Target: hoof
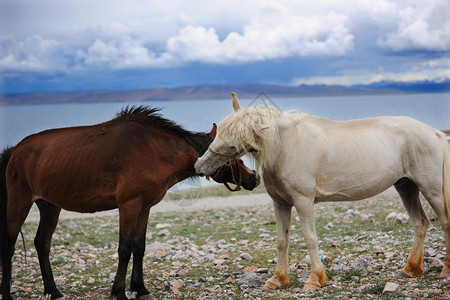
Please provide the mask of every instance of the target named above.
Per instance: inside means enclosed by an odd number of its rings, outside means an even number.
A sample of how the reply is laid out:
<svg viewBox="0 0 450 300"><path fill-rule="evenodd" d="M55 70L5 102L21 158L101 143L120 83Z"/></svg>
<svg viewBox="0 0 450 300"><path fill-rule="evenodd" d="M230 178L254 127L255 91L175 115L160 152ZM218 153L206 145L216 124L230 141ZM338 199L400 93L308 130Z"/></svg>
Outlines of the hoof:
<svg viewBox="0 0 450 300"><path fill-rule="evenodd" d="M302 290L304 292L312 292L316 291L319 286L320 285L308 283L305 283L305 285Z"/></svg>
<svg viewBox="0 0 450 300"><path fill-rule="evenodd" d="M44 295L44 299L58 300L65 299L64 295L60 294L62 293L57 293L59 294L53 296L50 294L48 294Z"/></svg>
<svg viewBox="0 0 450 300"><path fill-rule="evenodd" d="M446 278L450 278L450 267L447 267L447 264L442 270L440 274L440 277Z"/></svg>
<svg viewBox="0 0 450 300"><path fill-rule="evenodd" d="M267 281L265 285L264 284L264 289L269 290L274 290L279 289L281 288L281 284L279 283L275 283L271 281Z"/></svg>
<svg viewBox="0 0 450 300"><path fill-rule="evenodd" d="M143 295L138 298L140 300L156 300L156 299L153 295L147 294L148 295Z"/></svg>
<svg viewBox="0 0 450 300"><path fill-rule="evenodd" d="M411 272L407 273L406 272L402 270L403 271L400 271L397 275L398 278L413 278L413 274Z"/></svg>

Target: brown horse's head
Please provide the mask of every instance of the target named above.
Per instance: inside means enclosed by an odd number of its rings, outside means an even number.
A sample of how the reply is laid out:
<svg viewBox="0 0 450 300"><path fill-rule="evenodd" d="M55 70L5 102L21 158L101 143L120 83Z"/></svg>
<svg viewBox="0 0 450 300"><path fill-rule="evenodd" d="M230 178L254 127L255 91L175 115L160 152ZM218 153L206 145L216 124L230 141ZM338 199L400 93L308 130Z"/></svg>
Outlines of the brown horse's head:
<svg viewBox="0 0 450 300"><path fill-rule="evenodd" d="M213 180L219 183L223 183L230 191L239 191L241 186L247 190L252 190L259 185L260 181L260 177L255 171L250 169L246 167L242 159L238 158L232 158L232 159L215 171L211 176ZM214 140L217 130L216 124L213 124L213 128L209 134L213 141ZM228 183L231 183L237 185L235 189L231 189Z"/></svg>
<svg viewBox="0 0 450 300"><path fill-rule="evenodd" d="M222 166L211 175L212 179L217 182L222 183L231 191L236 191L240 190L240 186L247 190L252 190L259 185L260 181L260 177L255 171L250 169L246 167L242 159L238 158L234 158ZM235 189L231 189L228 183L231 183L237 185Z"/></svg>

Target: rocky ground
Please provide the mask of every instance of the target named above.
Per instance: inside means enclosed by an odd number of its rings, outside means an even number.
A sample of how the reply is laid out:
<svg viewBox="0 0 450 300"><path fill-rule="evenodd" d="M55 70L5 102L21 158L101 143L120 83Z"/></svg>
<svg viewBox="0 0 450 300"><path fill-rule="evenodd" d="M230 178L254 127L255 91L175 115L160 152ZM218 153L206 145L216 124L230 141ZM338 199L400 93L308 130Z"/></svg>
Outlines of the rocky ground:
<svg viewBox="0 0 450 300"><path fill-rule="evenodd" d="M425 209L432 222L425 243L426 272L421 276L411 279L398 278L397 273L404 265L412 245L413 231L400 200L390 191L368 200L351 203L324 203L316 205L316 224L319 237L319 245L330 280L328 284L313 293L304 293L302 288L309 275L309 258L296 214L292 216L289 254L291 286L275 291L262 290L264 283L272 274L276 264L275 218L268 195L260 194L227 198L213 198L162 203L152 209L147 237L147 246L144 262L144 274L146 285L156 299L300 299L304 298L339 299L385 298L418 299L426 298L441 299L450 299L450 280L438 277L444 261L445 249L443 234L433 212L425 202ZM108 297L117 264L118 219L117 212L106 215L98 215L82 218L67 217L62 219L54 235L51 259L57 284L68 299L104 299ZM32 243L37 225L33 213L24 228L27 247L27 261L22 243L18 242L14 260L13 289L15 299L41 298L43 287L36 254Z"/></svg>

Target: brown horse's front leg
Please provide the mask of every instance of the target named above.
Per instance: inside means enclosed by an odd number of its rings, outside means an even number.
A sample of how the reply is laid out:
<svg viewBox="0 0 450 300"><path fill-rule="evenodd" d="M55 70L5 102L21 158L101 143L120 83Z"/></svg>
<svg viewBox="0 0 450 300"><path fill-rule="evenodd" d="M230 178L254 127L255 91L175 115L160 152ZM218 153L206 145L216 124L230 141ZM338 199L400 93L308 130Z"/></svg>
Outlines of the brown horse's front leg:
<svg viewBox="0 0 450 300"><path fill-rule="evenodd" d="M112 287L111 294L112 297L116 297L117 300L123 300L127 299L125 292L125 281L127 269L131 254L135 247L137 227L140 208L140 206L136 204L134 200L131 200L119 206L120 229L119 230L119 245L118 250L119 262L114 282Z"/></svg>
<svg viewBox="0 0 450 300"><path fill-rule="evenodd" d="M44 295L50 294L52 299L57 299L63 297L62 293L57 288L54 279L49 259L49 256L52 236L57 225L59 216L61 209L43 200L38 200L36 203L40 212L40 221L37 233L34 242L38 255L42 277L44 282Z"/></svg>
<svg viewBox="0 0 450 300"><path fill-rule="evenodd" d="M143 277L143 258L145 250L145 244L147 225L148 224L149 210L147 210L139 215L137 230L135 246L133 252L133 265L131 281L130 287L132 291L136 291L138 298L145 295L150 295L149 291L145 288Z"/></svg>

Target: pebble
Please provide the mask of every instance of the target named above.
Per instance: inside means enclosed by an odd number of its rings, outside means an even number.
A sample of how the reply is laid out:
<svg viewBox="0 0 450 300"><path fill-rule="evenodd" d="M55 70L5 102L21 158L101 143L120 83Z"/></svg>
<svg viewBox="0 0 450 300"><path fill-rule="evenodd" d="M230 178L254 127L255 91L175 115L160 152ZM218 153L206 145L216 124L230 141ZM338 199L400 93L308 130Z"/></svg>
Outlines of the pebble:
<svg viewBox="0 0 450 300"><path fill-rule="evenodd" d="M243 233L247 234L252 233L252 232L251 228L247 227L243 227L241 230L241 233Z"/></svg>
<svg viewBox="0 0 450 300"><path fill-rule="evenodd" d="M427 257L434 257L436 256L436 252L433 249L429 248L424 251L424 256Z"/></svg>
<svg viewBox="0 0 450 300"><path fill-rule="evenodd" d="M444 265L444 263L439 259L434 259L432 263L430 264L429 269L430 272L439 272L443 269Z"/></svg>
<svg viewBox="0 0 450 300"><path fill-rule="evenodd" d="M170 231L167 229L163 229L158 232L158 236L168 236L170 235Z"/></svg>
<svg viewBox="0 0 450 300"><path fill-rule="evenodd" d="M359 259L352 260L350 263L350 268L355 271L359 271L363 274L367 274L368 270L367 269L367 264L366 260L365 260L361 258L357 258Z"/></svg>
<svg viewBox="0 0 450 300"><path fill-rule="evenodd" d="M382 247L378 246L373 246L373 254L374 252L377 256L382 255L383 255L385 251L384 250Z"/></svg>
<svg viewBox="0 0 450 300"><path fill-rule="evenodd" d="M184 284L185 283L181 280L174 280L169 283L170 285L170 291L173 293L177 294L179 293L181 288Z"/></svg>
<svg viewBox="0 0 450 300"><path fill-rule="evenodd" d="M399 293L400 292L400 288L399 284L390 282L387 282L382 292L383 295L394 295Z"/></svg>
<svg viewBox="0 0 450 300"><path fill-rule="evenodd" d="M255 266L249 266L243 269L244 274L245 273L250 272L255 272L259 269Z"/></svg>
<svg viewBox="0 0 450 300"><path fill-rule="evenodd" d="M58 277L57 277L53 280L55 280L55 283L58 289L62 288L66 282L66 280L62 278ZM115 276L115 273L114 274Z"/></svg>
<svg viewBox="0 0 450 300"><path fill-rule="evenodd" d="M263 285L263 281L260 276L259 276L254 272L247 272L249 273L245 273L239 277L238 282L239 285L243 286L243 285L251 287L258 287L262 285Z"/></svg>
<svg viewBox="0 0 450 300"><path fill-rule="evenodd" d="M156 225L155 228L159 230L161 229L165 229L170 228L173 226L170 224L165 224L167 223L163 224L160 223Z"/></svg>
<svg viewBox="0 0 450 300"><path fill-rule="evenodd" d="M396 223L401 224L407 223L409 221L409 217L407 214L395 212L390 212L386 218L386 221L390 221L394 220Z"/></svg>
<svg viewBox="0 0 450 300"><path fill-rule="evenodd" d="M263 283L273 275L276 265L276 246L273 210L271 206L236 210L230 209L201 213L186 221L188 227L198 223L199 229L186 235L180 234L182 217L160 218L149 225L156 229L154 236L148 235L144 261L144 279L149 290L159 299L229 299L235 297L246 299L307 299L311 295L300 290L310 275L310 258L299 224L291 225L289 264L289 276L294 285L275 291L262 290ZM333 276L327 285L316 290L318 299L376 299L396 294L405 299L418 299L426 296L445 299L449 288L449 281L438 277L445 259L445 243L440 228L428 231L424 255L429 269L424 275L410 279L396 279L395 275L403 268L410 252L413 231L411 224L395 223L403 205L399 198L391 205L383 199L383 204L363 201L351 204L352 210L345 203L329 204L317 205L317 216L322 217L322 229L318 236L320 255L333 255L333 260L324 266ZM76 236L55 233L56 241L51 250L62 263L54 266L58 276L54 281L70 299L72 291L82 289L84 285L95 284L102 295L107 296L116 273L107 274L118 267L117 243L110 242L94 247L85 242L75 242ZM35 288L35 281L26 285L16 279L13 283L17 292L14 299L28 299L34 294L37 299L40 293ZM22 262L23 257L19 256L14 262L14 269L26 267L34 270L28 277L33 278L40 277L38 265L31 268ZM103 274L84 273L93 265L100 264L106 259L111 263ZM383 205L389 211L395 210L389 224L384 223L385 216L373 209ZM37 264L36 251L30 246L29 264ZM360 229L352 223L367 218L371 221ZM214 228L215 232L200 235L201 227ZM232 226L233 222L244 227L235 230ZM368 229L370 224L375 224L374 229ZM22 250L18 249L17 254L23 256ZM220 233L233 231L233 235ZM335 215L333 219L323 218ZM29 240L34 239L34 231ZM388 281L385 286L379 283ZM246 215L244 220L240 215ZM70 244L65 243L70 238Z"/></svg>

